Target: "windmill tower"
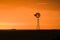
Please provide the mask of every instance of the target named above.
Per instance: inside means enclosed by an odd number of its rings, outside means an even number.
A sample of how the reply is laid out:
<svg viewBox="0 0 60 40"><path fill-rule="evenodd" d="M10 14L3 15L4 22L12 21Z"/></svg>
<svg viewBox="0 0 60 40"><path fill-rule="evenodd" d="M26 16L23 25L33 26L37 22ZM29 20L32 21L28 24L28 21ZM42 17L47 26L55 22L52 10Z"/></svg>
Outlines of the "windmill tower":
<svg viewBox="0 0 60 40"><path fill-rule="evenodd" d="M39 21L40 13L37 13L33 15L37 18L37 28L36 26L37 30L41 30L40 29Z"/></svg>

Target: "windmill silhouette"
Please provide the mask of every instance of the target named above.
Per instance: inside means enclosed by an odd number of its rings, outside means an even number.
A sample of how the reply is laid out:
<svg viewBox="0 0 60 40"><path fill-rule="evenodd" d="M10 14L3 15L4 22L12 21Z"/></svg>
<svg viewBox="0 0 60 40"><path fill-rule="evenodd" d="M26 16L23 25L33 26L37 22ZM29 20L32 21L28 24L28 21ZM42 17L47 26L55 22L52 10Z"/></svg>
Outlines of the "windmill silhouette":
<svg viewBox="0 0 60 40"><path fill-rule="evenodd" d="M36 14L33 15L37 18L37 27L36 27L38 31L40 28L39 21L40 13L36 13Z"/></svg>

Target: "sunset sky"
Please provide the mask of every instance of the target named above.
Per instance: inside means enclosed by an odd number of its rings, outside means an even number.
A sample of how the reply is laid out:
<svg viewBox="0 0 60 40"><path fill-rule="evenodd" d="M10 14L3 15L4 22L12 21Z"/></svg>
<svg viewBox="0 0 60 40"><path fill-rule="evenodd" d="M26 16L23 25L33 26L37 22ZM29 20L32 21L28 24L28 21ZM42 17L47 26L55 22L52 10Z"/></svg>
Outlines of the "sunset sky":
<svg viewBox="0 0 60 40"><path fill-rule="evenodd" d="M36 29L36 26L37 22L36 24L37 20L35 16L34 18L34 14L37 12L39 12L41 14L40 21L40 29L60 29L60 0L0 0L0 29L20 29L18 30L23 29Z"/></svg>

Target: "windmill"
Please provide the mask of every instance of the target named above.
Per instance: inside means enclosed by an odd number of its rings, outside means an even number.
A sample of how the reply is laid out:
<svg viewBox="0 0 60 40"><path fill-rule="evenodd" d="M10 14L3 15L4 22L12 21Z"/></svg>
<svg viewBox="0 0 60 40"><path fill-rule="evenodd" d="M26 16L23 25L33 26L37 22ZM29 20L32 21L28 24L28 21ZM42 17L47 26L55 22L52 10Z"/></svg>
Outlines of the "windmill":
<svg viewBox="0 0 60 40"><path fill-rule="evenodd" d="M36 14L33 15L37 18L37 27L36 27L38 31L40 28L39 21L40 13L36 13Z"/></svg>

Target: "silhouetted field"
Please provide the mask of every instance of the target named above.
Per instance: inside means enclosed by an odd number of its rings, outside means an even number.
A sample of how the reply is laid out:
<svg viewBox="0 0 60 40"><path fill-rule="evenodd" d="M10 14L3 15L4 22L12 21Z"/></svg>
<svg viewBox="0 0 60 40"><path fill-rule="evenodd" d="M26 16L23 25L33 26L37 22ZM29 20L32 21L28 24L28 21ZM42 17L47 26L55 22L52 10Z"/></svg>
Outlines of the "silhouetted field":
<svg viewBox="0 0 60 40"><path fill-rule="evenodd" d="M30 38L38 38L42 40L44 39L47 40L56 40L54 39L58 40L56 39L60 37L60 30L18 30L13 29L9 30L0 30L0 37L7 39L7 37L12 38L16 39L14 38L20 39L24 38L22 39L26 38L24 39L28 39L33 40ZM23 38L21 38L21 37L22 37Z"/></svg>

